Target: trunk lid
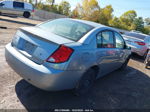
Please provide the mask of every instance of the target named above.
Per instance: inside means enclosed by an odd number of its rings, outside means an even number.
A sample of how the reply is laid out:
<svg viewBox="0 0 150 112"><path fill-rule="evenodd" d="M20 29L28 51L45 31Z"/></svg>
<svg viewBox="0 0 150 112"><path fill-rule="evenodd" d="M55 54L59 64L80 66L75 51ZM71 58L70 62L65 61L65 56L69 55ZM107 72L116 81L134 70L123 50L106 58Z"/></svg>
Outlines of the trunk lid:
<svg viewBox="0 0 150 112"><path fill-rule="evenodd" d="M132 47L138 45L134 42L138 41L139 42L144 42L144 40L142 39L137 38L129 36L123 35L124 38L128 46Z"/></svg>
<svg viewBox="0 0 150 112"><path fill-rule="evenodd" d="M36 27L26 27L22 28L17 32L15 36L17 41L15 46L19 52L20 52L27 57L38 64L42 64L61 44L64 44L73 42L73 41L62 37L49 32L43 30L43 29Z"/></svg>

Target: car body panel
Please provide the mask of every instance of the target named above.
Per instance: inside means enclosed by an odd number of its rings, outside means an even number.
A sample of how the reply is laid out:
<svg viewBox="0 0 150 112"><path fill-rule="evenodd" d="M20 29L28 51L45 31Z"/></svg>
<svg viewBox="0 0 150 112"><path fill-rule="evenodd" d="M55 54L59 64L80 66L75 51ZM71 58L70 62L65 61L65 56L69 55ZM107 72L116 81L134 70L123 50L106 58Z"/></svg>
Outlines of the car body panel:
<svg viewBox="0 0 150 112"><path fill-rule="evenodd" d="M144 56L147 52L150 47L149 48L150 44L150 36L142 34L139 34L135 33L140 36L142 35L142 38L141 39L137 37L134 36L133 38L133 36L123 35L124 38L127 44L127 45L131 47L131 50L132 52L137 54L141 56ZM140 42L144 42L146 44L144 45L137 45L139 44L135 43L136 41ZM143 37L144 36L146 37Z"/></svg>
<svg viewBox="0 0 150 112"><path fill-rule="evenodd" d="M9 44L6 46L6 50L5 54L6 60L11 67L22 77L27 81L37 87L46 90L51 90L55 91L60 90L69 89L73 88L76 84L77 82L80 78L84 71L80 70L71 71L67 70L67 71L62 70L58 70L51 68L45 64L46 65L40 65L35 63L18 52L15 48L11 47L11 44Z"/></svg>
<svg viewBox="0 0 150 112"><path fill-rule="evenodd" d="M117 69L124 63L131 53L130 49L124 48L97 48L97 41L96 37L98 33L104 30L109 30L117 32L111 28L102 26L94 23L95 28L90 31L82 37L77 41L73 41L57 35L53 34L38 27L38 25L34 27L25 27L18 30L15 35L11 43L6 45L5 54L6 59L9 65L22 77L30 83L39 88L46 90L61 90L74 88L81 78L85 72L93 66L98 66L99 70L97 78L101 77ZM73 49L73 53L67 61L62 63L55 63L47 62L46 59L56 51L62 44L72 49ZM81 22L92 25L92 22L82 21ZM78 20L69 19L73 21L77 21ZM27 44L28 47L24 46ZM66 18L62 20L67 20Z"/></svg>

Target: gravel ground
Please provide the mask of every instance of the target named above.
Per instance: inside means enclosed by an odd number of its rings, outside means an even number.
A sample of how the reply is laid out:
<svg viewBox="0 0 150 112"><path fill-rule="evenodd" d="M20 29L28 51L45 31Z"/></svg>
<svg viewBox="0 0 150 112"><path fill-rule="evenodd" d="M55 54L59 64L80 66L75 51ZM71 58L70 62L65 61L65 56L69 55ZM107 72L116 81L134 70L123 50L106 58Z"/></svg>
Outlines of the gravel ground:
<svg viewBox="0 0 150 112"><path fill-rule="evenodd" d="M150 109L150 70L144 68L143 59L135 55L131 57L133 58L129 62L128 67L123 71L115 71L102 78L97 80L93 88L89 93L84 96L80 97L76 97L72 95L71 91L49 92L44 91L37 88L31 85L24 80L11 69L7 64L5 60L4 53L4 47L7 43L11 41L12 37L16 31L16 29L22 26L31 26L41 22L28 19L20 18L16 18L4 17L0 16L0 26L7 27L7 29L0 29L0 109L24 109L29 112L32 109L36 109L65 108L77 108L100 109Z"/></svg>

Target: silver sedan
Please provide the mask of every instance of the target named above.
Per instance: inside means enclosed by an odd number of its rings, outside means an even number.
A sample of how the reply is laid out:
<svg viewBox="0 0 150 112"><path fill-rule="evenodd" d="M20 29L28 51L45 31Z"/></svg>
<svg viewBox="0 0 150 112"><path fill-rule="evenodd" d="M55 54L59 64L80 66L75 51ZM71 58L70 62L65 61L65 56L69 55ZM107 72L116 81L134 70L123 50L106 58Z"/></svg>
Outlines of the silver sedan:
<svg viewBox="0 0 150 112"><path fill-rule="evenodd" d="M143 56L143 58L146 58L148 51L150 48L150 36L140 33L134 32L127 32L129 33L125 33L123 36L127 44L127 45L131 47L131 51L134 53L138 54L139 56Z"/></svg>
<svg viewBox="0 0 150 112"><path fill-rule="evenodd" d="M24 27L19 29L14 36L11 43L7 44L5 51L5 56L8 63L17 73L27 81L33 85L39 88L46 90L55 91L67 89L73 89L76 94L82 94L88 91L93 84L95 80L117 69L124 69L127 65L130 58L131 50L127 47L123 38L119 33L111 28L92 22L82 20L70 19L59 19L48 21L33 27Z"/></svg>

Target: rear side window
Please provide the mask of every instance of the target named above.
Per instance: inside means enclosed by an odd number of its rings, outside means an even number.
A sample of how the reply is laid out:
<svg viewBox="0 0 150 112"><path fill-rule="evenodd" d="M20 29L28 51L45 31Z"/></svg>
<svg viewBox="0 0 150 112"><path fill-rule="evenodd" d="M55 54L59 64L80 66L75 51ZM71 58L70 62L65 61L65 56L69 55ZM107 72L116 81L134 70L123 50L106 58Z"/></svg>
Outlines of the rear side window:
<svg viewBox="0 0 150 112"><path fill-rule="evenodd" d="M13 3L13 7L16 8L24 8L24 3L20 2L18 2L14 1Z"/></svg>
<svg viewBox="0 0 150 112"><path fill-rule="evenodd" d="M114 34L116 41L116 48L124 48L125 43L121 35L116 32Z"/></svg>
<svg viewBox="0 0 150 112"><path fill-rule="evenodd" d="M104 31L100 33L97 35L97 47L100 48L115 48L114 40L113 36L113 32L109 31Z"/></svg>

